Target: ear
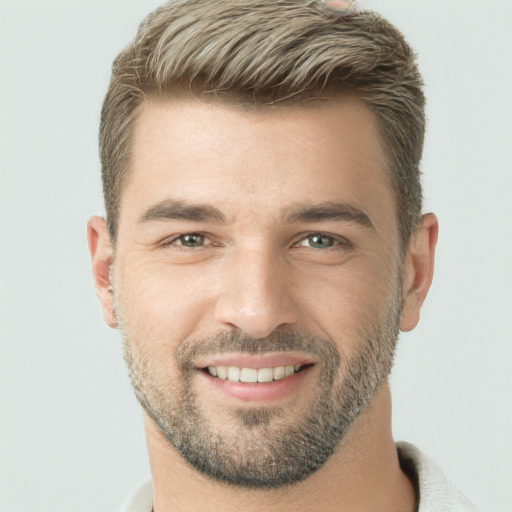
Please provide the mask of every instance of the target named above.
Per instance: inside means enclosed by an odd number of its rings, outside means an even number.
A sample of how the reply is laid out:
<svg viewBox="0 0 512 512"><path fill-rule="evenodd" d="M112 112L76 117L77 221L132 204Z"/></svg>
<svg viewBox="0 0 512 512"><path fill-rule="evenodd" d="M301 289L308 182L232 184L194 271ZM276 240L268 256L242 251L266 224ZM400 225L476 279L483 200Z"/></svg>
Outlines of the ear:
<svg viewBox="0 0 512 512"><path fill-rule="evenodd" d="M116 328L117 324L113 304L113 294L110 279L110 270L113 254L113 250L110 236L106 222L102 217L95 216L90 219L87 225L88 244L92 262L92 272L94 284L97 296L102 306L104 320L111 328Z"/></svg>
<svg viewBox="0 0 512 512"><path fill-rule="evenodd" d="M420 317L420 310L423 303L429 290L433 277L435 250L438 237L438 222L436 216L432 213L423 215L420 227L412 238L404 262L404 300L401 317L400 329L403 331L409 331L415 328L419 321Z"/></svg>

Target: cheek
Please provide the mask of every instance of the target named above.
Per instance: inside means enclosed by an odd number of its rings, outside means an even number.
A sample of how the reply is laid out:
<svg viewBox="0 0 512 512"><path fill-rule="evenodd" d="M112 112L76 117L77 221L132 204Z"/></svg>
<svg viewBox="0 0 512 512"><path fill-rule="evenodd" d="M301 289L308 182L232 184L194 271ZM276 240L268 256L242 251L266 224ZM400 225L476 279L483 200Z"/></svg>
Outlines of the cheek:
<svg viewBox="0 0 512 512"><path fill-rule="evenodd" d="M115 294L127 334L140 340L147 347L160 352L175 352L180 342L198 332L209 317L212 303L211 294L207 287L208 279L204 272L198 272L193 266L180 268L142 260L137 262L127 260L116 266L115 283Z"/></svg>
<svg viewBox="0 0 512 512"><path fill-rule="evenodd" d="M320 273L309 273L305 275L301 287L302 308L306 313L306 322L315 322L314 326L306 323L304 327L327 336L336 343L341 354L346 357L350 357L353 352L363 340L370 326L375 326L385 319L396 292L398 280L395 275L391 275L389 267L382 268L378 265L361 265L359 261L352 264Z"/></svg>

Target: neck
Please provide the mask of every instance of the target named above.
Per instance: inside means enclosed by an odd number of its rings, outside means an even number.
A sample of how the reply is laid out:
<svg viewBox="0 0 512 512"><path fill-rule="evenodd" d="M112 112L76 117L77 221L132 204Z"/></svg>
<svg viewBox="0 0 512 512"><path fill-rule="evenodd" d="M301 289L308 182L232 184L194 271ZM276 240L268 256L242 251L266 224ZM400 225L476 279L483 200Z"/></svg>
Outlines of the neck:
<svg viewBox="0 0 512 512"><path fill-rule="evenodd" d="M222 504L221 509L227 511L243 510L247 512L266 510L292 511L365 512L378 510L384 512L413 512L415 500L413 485L401 470L391 431L391 401L389 387L386 383L374 397L371 403L361 414L340 447L319 470L304 481L294 485L275 490L260 490L244 489L213 481L190 467L176 450L171 446L151 419L145 415L145 428L153 482L154 512L166 512L172 510L190 512L210 508L212 503Z"/></svg>

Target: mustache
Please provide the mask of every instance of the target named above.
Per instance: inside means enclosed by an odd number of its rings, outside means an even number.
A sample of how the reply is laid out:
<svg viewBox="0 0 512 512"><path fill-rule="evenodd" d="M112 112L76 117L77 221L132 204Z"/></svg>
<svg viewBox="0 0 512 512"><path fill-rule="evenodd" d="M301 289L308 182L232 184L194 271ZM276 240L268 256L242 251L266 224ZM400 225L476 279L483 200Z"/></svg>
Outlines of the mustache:
<svg viewBox="0 0 512 512"><path fill-rule="evenodd" d="M190 366L200 357L213 355L221 353L245 353L253 355L275 352L296 351L312 354L323 360L339 365L340 361L340 355L333 341L328 338L319 337L303 331L276 331L264 338L255 338L241 332L219 332L203 339L185 339L178 348L176 356L178 365L183 369Z"/></svg>

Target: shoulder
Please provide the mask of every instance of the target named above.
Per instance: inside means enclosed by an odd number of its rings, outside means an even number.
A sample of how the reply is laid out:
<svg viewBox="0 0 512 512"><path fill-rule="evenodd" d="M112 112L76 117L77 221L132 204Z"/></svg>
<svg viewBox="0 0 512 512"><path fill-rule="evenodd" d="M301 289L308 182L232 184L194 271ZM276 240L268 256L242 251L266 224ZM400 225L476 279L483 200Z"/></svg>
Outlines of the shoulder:
<svg viewBox="0 0 512 512"><path fill-rule="evenodd" d="M412 478L416 480L419 493L419 505L418 512L478 512L477 508L469 502L465 496L433 461L412 444L404 442L398 442L397 447L400 463L405 472L413 472Z"/></svg>
<svg viewBox="0 0 512 512"><path fill-rule="evenodd" d="M152 512L153 504L152 506L153 500L152 483L149 478L134 488L124 501L119 509L119 512Z"/></svg>

